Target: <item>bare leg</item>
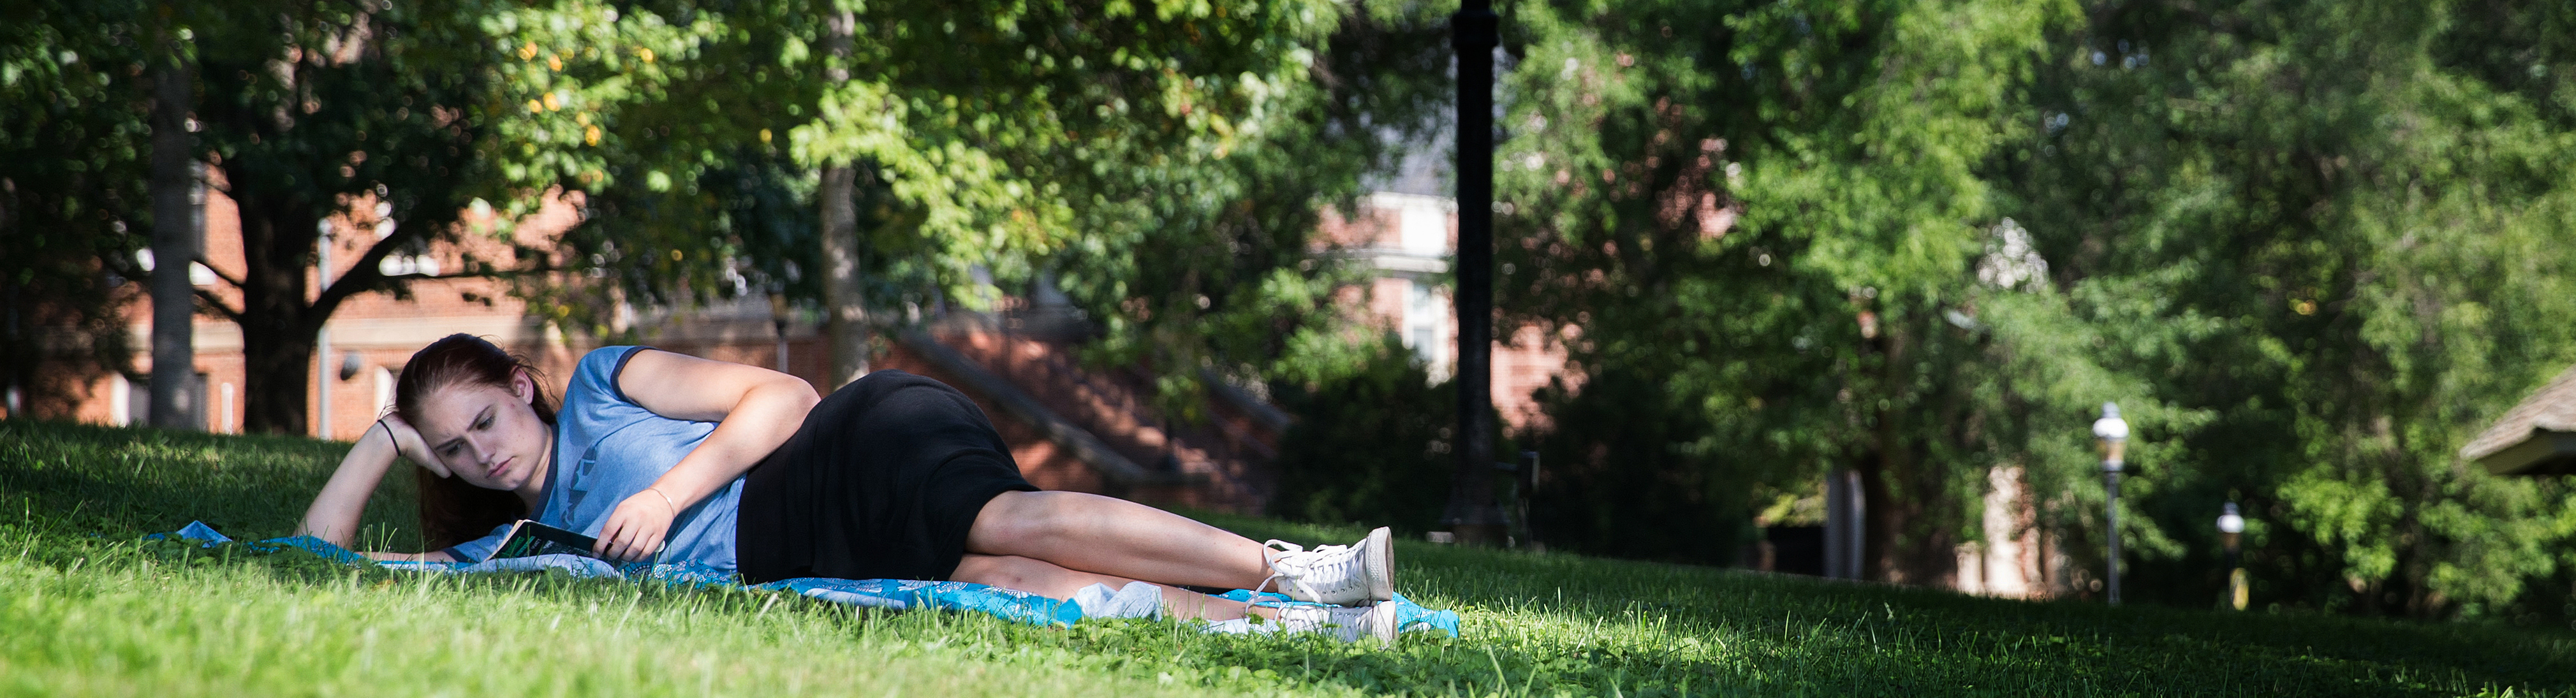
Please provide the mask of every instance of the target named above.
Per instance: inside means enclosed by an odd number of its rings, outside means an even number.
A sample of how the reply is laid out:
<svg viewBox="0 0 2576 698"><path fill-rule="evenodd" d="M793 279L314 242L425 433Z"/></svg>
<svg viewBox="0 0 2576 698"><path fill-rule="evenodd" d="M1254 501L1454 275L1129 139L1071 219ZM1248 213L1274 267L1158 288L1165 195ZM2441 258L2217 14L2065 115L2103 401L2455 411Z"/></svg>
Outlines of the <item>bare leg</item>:
<svg viewBox="0 0 2576 698"><path fill-rule="evenodd" d="M1093 584L1104 584L1114 589L1121 588L1133 580L1069 569L1044 561L1025 557L967 554L950 577L954 580L996 586L1062 599L1069 599L1079 590ZM1161 593L1164 612L1174 618L1219 621L1242 618L1249 614L1275 619L1276 610L1195 593L1167 586L1157 585Z"/></svg>
<svg viewBox="0 0 2576 698"><path fill-rule="evenodd" d="M1171 585L1252 588L1269 576L1268 547L1240 536L1172 513L1132 502L1086 493L1048 491L1003 493L986 504L971 527L965 551L974 554L1031 558L1073 570Z"/></svg>

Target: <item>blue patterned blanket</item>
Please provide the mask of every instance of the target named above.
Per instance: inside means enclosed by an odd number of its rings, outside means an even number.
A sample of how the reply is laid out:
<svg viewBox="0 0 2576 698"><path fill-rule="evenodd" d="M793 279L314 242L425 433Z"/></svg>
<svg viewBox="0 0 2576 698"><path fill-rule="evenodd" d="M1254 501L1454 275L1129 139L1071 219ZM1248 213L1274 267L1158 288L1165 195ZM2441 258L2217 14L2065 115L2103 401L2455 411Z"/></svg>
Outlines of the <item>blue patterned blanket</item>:
<svg viewBox="0 0 2576 698"><path fill-rule="evenodd" d="M1075 599L1059 599L983 584L883 579L798 578L743 587L754 590L790 592L828 602L893 610L924 608L979 612L1018 622L1049 626L1067 626L1087 618L1152 618L1160 616L1159 593L1150 585L1135 583L1121 590L1097 584L1078 593ZM582 556L558 554L475 562L380 562L311 536L295 536L244 543L267 552L296 548L335 562L431 573L480 573L560 570L577 577L601 577L691 584L741 586L733 574L694 564L610 563ZM1400 626L1406 632L1439 631L1457 637L1459 618L1454 611L1425 609L1398 594ZM148 537L202 541L207 547L236 541L199 521L177 531ZM1306 605L1278 594L1236 590L1221 597L1271 607ZM1268 626L1228 620L1206 626L1210 632L1231 633L1261 632Z"/></svg>

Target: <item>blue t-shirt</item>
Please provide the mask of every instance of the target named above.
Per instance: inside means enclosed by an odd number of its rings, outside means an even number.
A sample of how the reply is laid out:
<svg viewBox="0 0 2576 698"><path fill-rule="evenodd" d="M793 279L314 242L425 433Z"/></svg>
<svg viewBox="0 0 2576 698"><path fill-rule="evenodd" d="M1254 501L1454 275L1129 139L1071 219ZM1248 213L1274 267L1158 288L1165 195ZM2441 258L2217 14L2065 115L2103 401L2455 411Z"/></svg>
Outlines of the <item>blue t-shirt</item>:
<svg viewBox="0 0 2576 698"><path fill-rule="evenodd" d="M659 415L628 399L616 383L628 360L647 347L603 347L585 354L575 369L558 416L552 470L540 510L531 519L596 537L617 505L648 488L702 442L714 429L717 423L675 419ZM690 562L729 572L736 569L736 519L744 480L739 477L678 514L656 562ZM493 553L509 530L505 524L486 537L456 545L447 550L461 560L481 560Z"/></svg>

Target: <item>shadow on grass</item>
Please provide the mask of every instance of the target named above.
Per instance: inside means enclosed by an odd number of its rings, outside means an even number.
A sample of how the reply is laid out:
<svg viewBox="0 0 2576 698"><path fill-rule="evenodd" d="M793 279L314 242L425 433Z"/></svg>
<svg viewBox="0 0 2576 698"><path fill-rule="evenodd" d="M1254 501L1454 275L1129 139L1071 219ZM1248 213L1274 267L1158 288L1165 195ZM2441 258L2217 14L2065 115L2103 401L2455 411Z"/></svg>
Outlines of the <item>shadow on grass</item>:
<svg viewBox="0 0 2576 698"><path fill-rule="evenodd" d="M289 534L348 446L294 437L222 435L9 420L0 420L0 521L14 512L30 532L61 544L92 537L129 541L144 534L176 530L192 520L202 520L231 536L247 540ZM370 503L364 522L363 542L396 546L419 542L412 530L415 484L408 472L391 473Z"/></svg>
<svg viewBox="0 0 2576 698"><path fill-rule="evenodd" d="M1406 541L1399 544L1400 589L1433 606L1452 605L1467 611L1467 636L1434 662L1413 652L1352 658L1338 673L1363 690L1378 685L1373 677L1397 677L1391 687L1453 678L1547 695L1551 685L1581 693L1657 695L1699 691L1897 696L1922 691L1981 694L2210 694L2461 695L2506 685L2525 695L2576 694L2576 633L2471 623L2432 623L2305 614L2233 613L2139 606L2114 609L2091 603L2010 601L1952 593L1675 565L1457 548ZM1336 542L1360 532L1203 514L1208 521L1253 537Z"/></svg>

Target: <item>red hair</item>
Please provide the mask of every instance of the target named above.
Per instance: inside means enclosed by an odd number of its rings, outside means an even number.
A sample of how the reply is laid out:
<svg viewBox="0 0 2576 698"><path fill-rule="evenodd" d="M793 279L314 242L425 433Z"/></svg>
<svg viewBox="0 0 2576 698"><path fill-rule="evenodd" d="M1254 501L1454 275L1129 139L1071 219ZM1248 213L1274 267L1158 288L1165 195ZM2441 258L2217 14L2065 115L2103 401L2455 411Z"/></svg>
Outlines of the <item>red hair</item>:
<svg viewBox="0 0 2576 698"><path fill-rule="evenodd" d="M537 380L538 372L527 362L480 337L459 333L435 341L410 357L395 385L395 413L414 425L421 424L420 403L428 393L459 385L483 385L509 390L514 377L524 372L537 387L530 403L539 419L550 426L556 422L556 409ZM476 487L457 477L442 477L423 467L416 469L420 523L429 549L441 549L487 535L492 529L528 516L526 504L513 492Z"/></svg>

